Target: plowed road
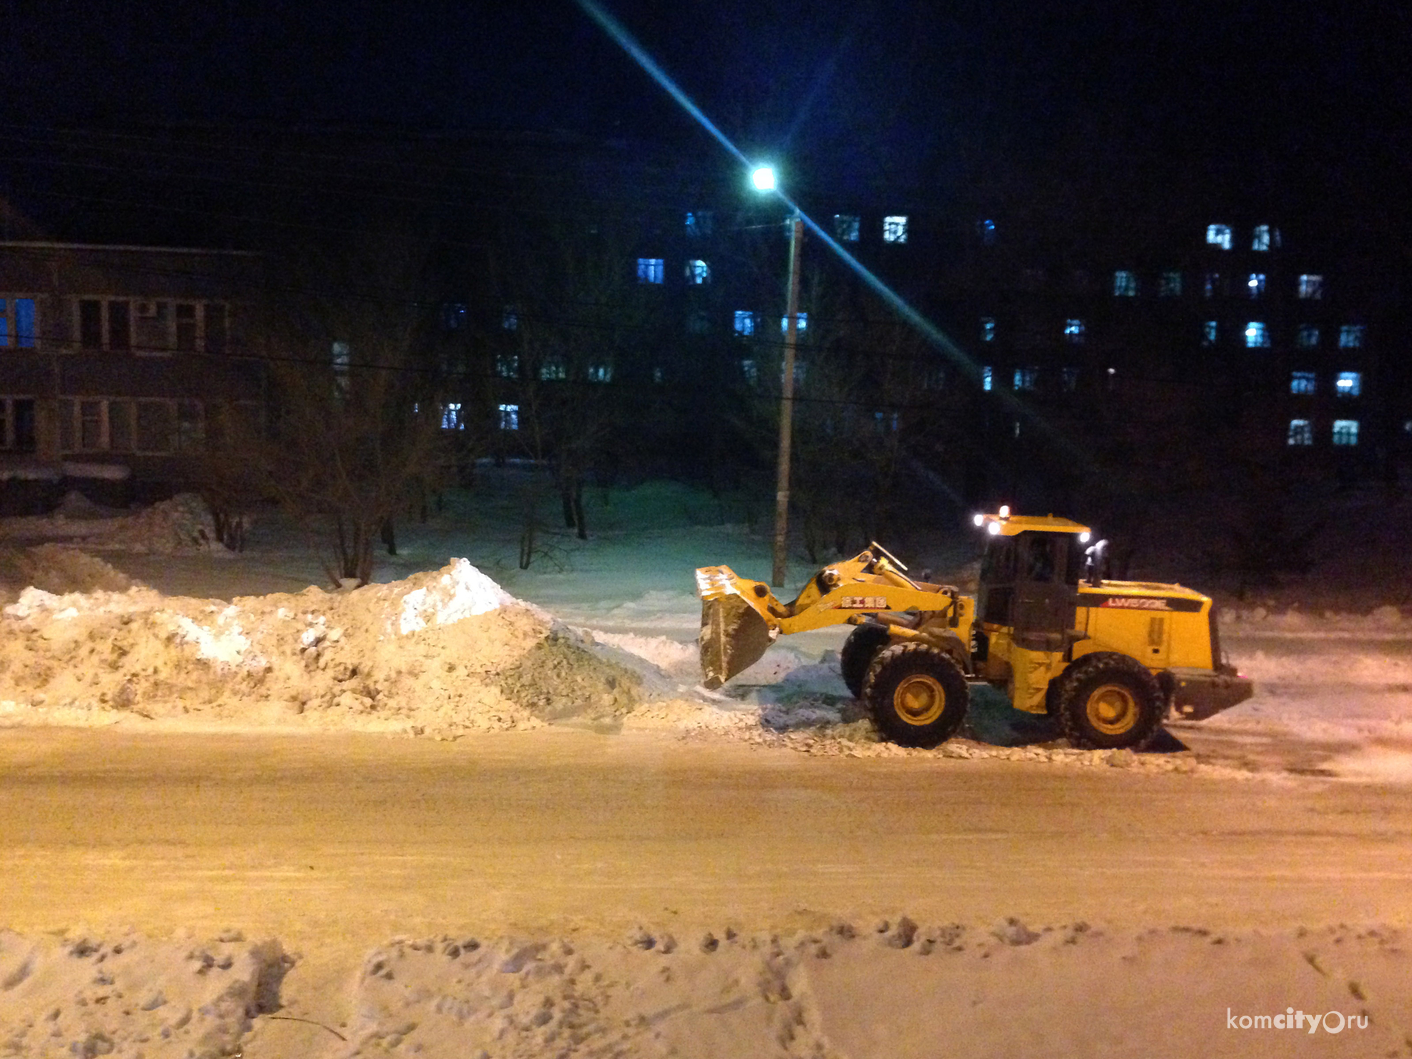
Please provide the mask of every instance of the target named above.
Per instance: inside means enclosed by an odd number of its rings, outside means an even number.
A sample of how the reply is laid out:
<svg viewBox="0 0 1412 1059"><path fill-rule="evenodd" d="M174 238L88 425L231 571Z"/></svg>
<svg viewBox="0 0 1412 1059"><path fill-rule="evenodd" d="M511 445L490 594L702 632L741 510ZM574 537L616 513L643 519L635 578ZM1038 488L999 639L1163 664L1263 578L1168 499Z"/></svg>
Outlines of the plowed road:
<svg viewBox="0 0 1412 1059"><path fill-rule="evenodd" d="M907 913L919 921L985 924L1011 914L1042 925L1082 919L1119 925L1272 926L1374 921L1412 924L1412 800L1406 790L1302 778L1248 781L993 761L816 758L788 751L673 741L665 736L549 731L439 742L366 736L131 734L116 730L0 730L0 925L29 931L81 925L163 932L186 926L203 935L228 927L278 936L295 947L429 930L624 929L636 923L766 928L810 925L820 917Z"/></svg>

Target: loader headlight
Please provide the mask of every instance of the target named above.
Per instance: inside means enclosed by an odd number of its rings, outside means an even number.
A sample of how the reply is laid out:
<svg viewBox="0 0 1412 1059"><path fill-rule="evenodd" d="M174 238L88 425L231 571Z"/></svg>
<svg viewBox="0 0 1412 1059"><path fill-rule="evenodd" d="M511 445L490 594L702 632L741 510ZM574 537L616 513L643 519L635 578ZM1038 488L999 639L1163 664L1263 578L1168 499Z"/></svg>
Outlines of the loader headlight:
<svg viewBox="0 0 1412 1059"><path fill-rule="evenodd" d="M1088 544L1092 534L1088 531L1083 531L1077 536L1080 543Z"/></svg>
<svg viewBox="0 0 1412 1059"><path fill-rule="evenodd" d="M985 521L985 514L978 513L973 516L973 523L977 528L983 525Z"/></svg>
<svg viewBox="0 0 1412 1059"><path fill-rule="evenodd" d="M999 509L998 516L1002 519L1009 519L1011 512L1009 505L1002 505Z"/></svg>
<svg viewBox="0 0 1412 1059"><path fill-rule="evenodd" d="M991 522L988 527L988 533L991 535L999 535L1001 532L1001 524L998 522Z"/></svg>

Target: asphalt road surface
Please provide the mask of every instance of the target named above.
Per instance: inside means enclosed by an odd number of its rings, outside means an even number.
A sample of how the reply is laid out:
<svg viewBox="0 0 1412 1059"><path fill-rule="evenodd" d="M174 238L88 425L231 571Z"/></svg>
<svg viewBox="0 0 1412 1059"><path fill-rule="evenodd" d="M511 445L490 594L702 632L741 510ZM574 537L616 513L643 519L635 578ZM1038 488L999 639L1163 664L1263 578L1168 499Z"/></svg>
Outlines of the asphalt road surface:
<svg viewBox="0 0 1412 1059"><path fill-rule="evenodd" d="M14 729L0 733L0 925L28 931L87 925L165 933L182 926L203 934L229 927L278 936L295 949L335 941L374 944L395 933L464 928L478 931L625 929L637 923L767 928L811 925L820 918L907 913L918 921L984 923L1012 914L1042 925L1084 920L1118 926L1196 924L1217 928L1365 922L1412 923L1412 801L1404 789L1301 777L1237 780L999 761L829 758L729 744L683 743L663 736L544 731L441 742L371 736L129 734L110 730Z"/></svg>

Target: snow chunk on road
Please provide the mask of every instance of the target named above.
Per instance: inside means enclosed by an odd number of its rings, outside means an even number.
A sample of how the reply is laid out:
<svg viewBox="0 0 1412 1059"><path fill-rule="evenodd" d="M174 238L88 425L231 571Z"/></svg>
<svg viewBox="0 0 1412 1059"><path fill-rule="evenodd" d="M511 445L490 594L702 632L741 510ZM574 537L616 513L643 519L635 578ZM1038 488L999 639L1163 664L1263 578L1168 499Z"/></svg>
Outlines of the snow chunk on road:
<svg viewBox="0 0 1412 1059"><path fill-rule="evenodd" d="M516 601L497 584L463 558L452 559L450 570L433 586L417 589L403 596L399 632L404 635L426 628L429 623L448 625L469 617L487 613Z"/></svg>

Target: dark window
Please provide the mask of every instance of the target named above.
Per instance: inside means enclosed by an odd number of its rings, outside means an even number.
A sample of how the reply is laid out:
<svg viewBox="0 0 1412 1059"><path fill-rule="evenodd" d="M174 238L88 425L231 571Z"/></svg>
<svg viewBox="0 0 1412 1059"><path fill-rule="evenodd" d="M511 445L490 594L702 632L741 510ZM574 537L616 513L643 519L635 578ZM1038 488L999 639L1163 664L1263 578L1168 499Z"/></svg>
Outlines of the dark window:
<svg viewBox="0 0 1412 1059"><path fill-rule="evenodd" d="M133 427L131 402L123 400L114 400L109 402L109 450L117 452L130 452L133 447Z"/></svg>
<svg viewBox="0 0 1412 1059"><path fill-rule="evenodd" d="M124 300L110 300L107 304L108 313L107 340L107 348L114 350L127 350L131 348L131 327L130 304Z"/></svg>
<svg viewBox="0 0 1412 1059"><path fill-rule="evenodd" d="M79 302L79 318L80 346L84 349L103 349L102 304L97 300L84 299Z"/></svg>
<svg viewBox="0 0 1412 1059"><path fill-rule="evenodd" d="M79 449L83 451L95 451L103 449L103 402L98 400L84 400L78 402L79 416L78 433Z"/></svg>
<svg viewBox="0 0 1412 1059"><path fill-rule="evenodd" d="M177 450L189 453L204 451L205 445L201 402L194 401L178 401L176 407L176 434Z"/></svg>
<svg viewBox="0 0 1412 1059"><path fill-rule="evenodd" d="M1056 567L1055 554L1055 547L1058 542L1057 536L1052 534L1038 534L1029 537L1026 549L1026 579L1032 582L1047 583L1055 580Z"/></svg>
<svg viewBox="0 0 1412 1059"><path fill-rule="evenodd" d="M205 316L205 351L212 353L224 353L227 345L227 312L225 304L213 303L207 303L204 308Z"/></svg>
<svg viewBox="0 0 1412 1059"><path fill-rule="evenodd" d="M175 348L179 351L195 351L197 347L197 306L193 303L177 303L175 307Z"/></svg>

